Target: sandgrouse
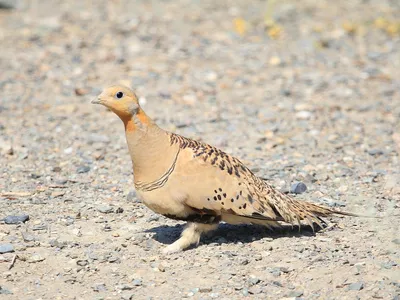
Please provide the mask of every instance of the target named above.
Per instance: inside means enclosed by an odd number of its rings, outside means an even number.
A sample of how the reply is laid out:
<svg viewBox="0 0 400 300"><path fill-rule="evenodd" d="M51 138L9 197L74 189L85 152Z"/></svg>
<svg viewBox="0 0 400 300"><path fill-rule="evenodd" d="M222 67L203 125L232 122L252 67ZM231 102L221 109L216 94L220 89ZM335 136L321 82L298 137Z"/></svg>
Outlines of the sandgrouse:
<svg viewBox="0 0 400 300"><path fill-rule="evenodd" d="M356 215L297 200L275 189L265 181L255 175L237 159L214 147L161 129L143 111L134 92L127 87L119 86L111 86L103 91L92 103L102 104L117 114L124 124L126 138L133 166L134 184L138 195L146 206L155 212L173 219L188 221L187 225L179 239L165 248L164 253L177 252L199 242L201 234L216 229L220 221L232 224L248 223L264 225L268 227L280 226L280 222L300 225L303 220L313 227L314 222L322 227L324 221L320 218L331 214Z"/></svg>

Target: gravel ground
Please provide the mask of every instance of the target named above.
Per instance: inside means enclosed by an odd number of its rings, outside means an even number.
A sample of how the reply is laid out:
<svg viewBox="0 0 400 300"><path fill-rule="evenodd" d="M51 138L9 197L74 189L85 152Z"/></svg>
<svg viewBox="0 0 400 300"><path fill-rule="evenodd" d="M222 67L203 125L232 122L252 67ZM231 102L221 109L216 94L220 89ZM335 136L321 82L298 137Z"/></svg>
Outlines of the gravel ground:
<svg viewBox="0 0 400 300"><path fill-rule="evenodd" d="M400 238L399 234L400 186L400 2L396 0L277 1L60 1L20 1L20 8L13 10L0 10L0 87L0 299L207 299L400 299ZM321 232L288 228L274 232L258 227L221 225L214 235L204 238L198 247L166 257L160 250L178 237L184 224L156 215L139 203L133 189L131 165L121 123L114 114L88 102L104 87L113 83L123 83L136 89L145 110L164 128L215 145L240 158L257 174L287 192L297 181L307 185L307 191L295 197L358 213L379 215L383 218L330 218L332 226Z"/></svg>

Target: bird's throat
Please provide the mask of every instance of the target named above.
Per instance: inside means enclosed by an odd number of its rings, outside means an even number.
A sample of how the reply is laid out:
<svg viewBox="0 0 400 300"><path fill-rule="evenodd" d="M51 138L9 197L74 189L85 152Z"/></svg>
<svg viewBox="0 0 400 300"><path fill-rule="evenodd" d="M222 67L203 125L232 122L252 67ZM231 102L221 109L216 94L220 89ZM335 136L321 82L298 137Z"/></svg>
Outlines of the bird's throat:
<svg viewBox="0 0 400 300"><path fill-rule="evenodd" d="M139 109L137 113L133 115L124 116L120 116L120 117L124 124L126 133L127 132L135 132L138 130L146 130L148 126L152 123L150 118L145 114L143 110Z"/></svg>

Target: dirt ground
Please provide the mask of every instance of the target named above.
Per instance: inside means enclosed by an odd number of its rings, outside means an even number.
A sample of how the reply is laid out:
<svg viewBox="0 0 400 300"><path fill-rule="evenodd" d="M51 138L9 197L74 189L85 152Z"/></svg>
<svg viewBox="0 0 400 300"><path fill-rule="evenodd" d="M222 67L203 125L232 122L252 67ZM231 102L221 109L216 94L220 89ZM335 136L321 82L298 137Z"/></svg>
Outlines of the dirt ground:
<svg viewBox="0 0 400 300"><path fill-rule="evenodd" d="M356 299L400 299L400 22L400 2L396 0L278 1L59 1L21 1L18 9L0 11L0 280L0 299ZM89 103L103 88L114 83L123 83L136 89L143 107L163 128L212 144L238 157L256 173L284 191L289 191L292 183L303 182L309 189L296 197L357 213L377 215L383 218L331 217L329 228L316 233L291 227L272 232L260 227L222 225L213 235L203 238L197 248L166 256L160 251L179 236L184 224L156 215L139 202L134 191L132 170L121 121L106 109ZM28 215L30 219L16 224L10 217Z"/></svg>

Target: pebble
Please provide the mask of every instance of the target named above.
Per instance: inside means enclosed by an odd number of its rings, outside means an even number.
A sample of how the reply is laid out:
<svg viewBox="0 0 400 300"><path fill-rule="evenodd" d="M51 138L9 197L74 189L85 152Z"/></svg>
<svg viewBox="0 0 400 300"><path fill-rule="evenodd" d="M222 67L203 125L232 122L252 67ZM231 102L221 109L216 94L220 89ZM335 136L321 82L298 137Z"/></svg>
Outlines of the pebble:
<svg viewBox="0 0 400 300"><path fill-rule="evenodd" d="M357 283L353 283L348 286L348 290L352 290L359 291L363 289L364 288L364 284L361 282L355 282Z"/></svg>
<svg viewBox="0 0 400 300"><path fill-rule="evenodd" d="M302 296L304 292L302 291L291 291L290 293L289 291L288 297L300 297Z"/></svg>
<svg viewBox="0 0 400 300"><path fill-rule="evenodd" d="M261 280L258 278L254 276L250 276L250 279L249 277L248 281L250 285L254 285L258 284Z"/></svg>
<svg viewBox="0 0 400 300"><path fill-rule="evenodd" d="M95 284L93 287L93 291L100 292L107 291L106 285L103 283L97 283L99 284Z"/></svg>
<svg viewBox="0 0 400 300"><path fill-rule="evenodd" d="M27 260L28 263L35 263L40 262L45 260L45 258L40 255L35 253L36 254L32 254Z"/></svg>
<svg viewBox="0 0 400 300"><path fill-rule="evenodd" d="M142 280L140 279L134 279L132 282L133 285L136 286L141 286L142 284Z"/></svg>
<svg viewBox="0 0 400 300"><path fill-rule="evenodd" d="M94 143L98 142L103 143L108 143L110 142L110 138L108 136L100 134L96 134L92 133L93 134L88 135L87 140L88 143Z"/></svg>
<svg viewBox="0 0 400 300"><path fill-rule="evenodd" d="M202 293L208 293L212 291L212 288L208 287L201 287L200 289L199 287L199 292Z"/></svg>
<svg viewBox="0 0 400 300"><path fill-rule="evenodd" d="M319 200L321 201L319 202L321 202L326 205L330 207L345 207L346 205L346 203L339 201L327 198L323 198Z"/></svg>
<svg viewBox="0 0 400 300"><path fill-rule="evenodd" d="M307 120L311 118L312 117L312 113L308 111L300 111L295 114L295 115L297 119L303 120Z"/></svg>
<svg viewBox="0 0 400 300"><path fill-rule="evenodd" d="M102 213L107 214L113 212L113 207L105 204L101 205L99 205L96 207L97 211L101 212Z"/></svg>
<svg viewBox="0 0 400 300"><path fill-rule="evenodd" d="M370 154L372 156L376 156L384 154L384 151L380 149L370 149L369 151L368 149L368 154Z"/></svg>
<svg viewBox="0 0 400 300"><path fill-rule="evenodd" d="M302 182L298 182L293 184L292 184L290 188L290 192L296 194L301 194L305 192L306 190L307 192L307 186Z"/></svg>
<svg viewBox="0 0 400 300"><path fill-rule="evenodd" d="M140 203L140 201L137 197L136 191L134 190L132 190L128 192L127 197L127 201L129 202Z"/></svg>
<svg viewBox="0 0 400 300"><path fill-rule="evenodd" d="M29 220L29 215L23 215L13 216L11 215L6 217L2 220L6 223L4 224L16 224L23 223Z"/></svg>
<svg viewBox="0 0 400 300"><path fill-rule="evenodd" d="M399 238L392 240L392 242L398 245L400 245L400 238Z"/></svg>
<svg viewBox="0 0 400 300"><path fill-rule="evenodd" d="M134 293L128 292L124 293L121 294L121 299L124 300L130 300L134 299Z"/></svg>
<svg viewBox="0 0 400 300"><path fill-rule="evenodd" d="M0 244L0 254L12 252L14 252L14 248L12 244Z"/></svg>
<svg viewBox="0 0 400 300"><path fill-rule="evenodd" d="M77 173L86 173L90 171L90 167L86 165L83 165L79 166L76 170Z"/></svg>
<svg viewBox="0 0 400 300"><path fill-rule="evenodd" d="M88 263L88 260L77 260L76 264L79 266L84 266L88 265L89 261Z"/></svg>
<svg viewBox="0 0 400 300"><path fill-rule="evenodd" d="M0 287L0 296L1 294L5 295L9 295L13 294L11 291L1 286Z"/></svg>

